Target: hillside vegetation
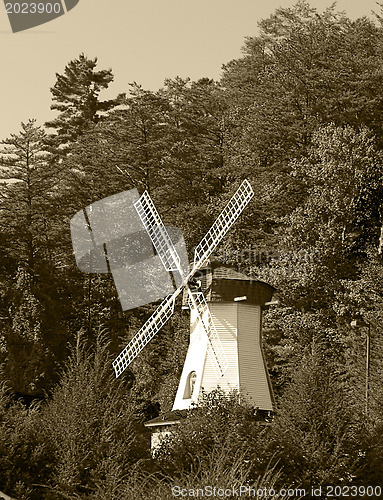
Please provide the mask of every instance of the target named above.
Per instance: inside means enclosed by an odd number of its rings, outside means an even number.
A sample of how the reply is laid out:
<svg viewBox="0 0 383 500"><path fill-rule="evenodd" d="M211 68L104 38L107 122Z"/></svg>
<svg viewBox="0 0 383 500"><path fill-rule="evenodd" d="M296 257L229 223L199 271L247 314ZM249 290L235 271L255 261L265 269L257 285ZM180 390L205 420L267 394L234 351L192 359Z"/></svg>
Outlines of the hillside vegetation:
<svg viewBox="0 0 383 500"><path fill-rule="evenodd" d="M302 0L293 7L277 9L273 15L259 22L258 36L245 38L241 57L223 65L221 80L169 78L158 91L148 91L135 82L113 100L102 101L100 95L115 77L110 69L98 69L97 62L82 54L61 70L51 91L54 119L41 127L27 116L18 133L4 139L0 153L0 383L0 490L19 499L172 499L172 486L229 488L242 485L272 488L306 488L333 485L361 487L382 485L383 441L383 257L383 16L352 20L332 7L321 13ZM277 412L270 425L262 425L252 407L239 403L235 393L226 399L219 391L207 396L169 443L165 443L155 461L150 455L148 432L142 423L171 408L184 361L189 335L189 318L177 302L175 315L119 379L115 381L111 362L157 306L153 304L122 312L111 274L83 274L75 265L69 223L75 213L97 200L128 189L148 190L165 224L182 229L189 255L244 178L250 181L256 195L213 256L220 261L276 287L279 304L269 309L264 318L265 353L277 400ZM369 331L371 348L368 397L366 401L366 338ZM368 326L353 329L349 324L356 318Z"/></svg>

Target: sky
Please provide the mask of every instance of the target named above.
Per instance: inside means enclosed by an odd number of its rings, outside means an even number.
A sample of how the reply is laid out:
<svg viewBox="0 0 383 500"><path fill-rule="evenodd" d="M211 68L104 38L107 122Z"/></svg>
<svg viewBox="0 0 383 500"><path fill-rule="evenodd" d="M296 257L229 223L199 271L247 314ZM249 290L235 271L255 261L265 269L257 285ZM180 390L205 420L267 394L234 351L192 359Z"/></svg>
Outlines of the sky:
<svg viewBox="0 0 383 500"><path fill-rule="evenodd" d="M128 92L128 84L134 81L142 85L145 89L156 90L162 86L165 78L189 77L193 80L204 77L220 79L222 65L240 56L244 37L257 35L257 21L268 17L279 7L289 7L295 4L295 0L80 0L77 6L65 14L50 22L25 31L12 33L4 5L0 2L0 60L1 76L0 109L0 140L20 131L20 124L34 117L40 125L56 116L55 112L50 110L51 100L50 89L56 81L56 73L63 73L65 67L69 61L77 58L82 52L90 58L98 57L97 69L112 69L115 79L108 89L99 95L103 99L115 97L119 92ZM371 10L380 11L375 0L338 0L337 9L345 12L352 19L364 16L372 17ZM330 0L310 0L311 5L322 11L334 2Z"/></svg>

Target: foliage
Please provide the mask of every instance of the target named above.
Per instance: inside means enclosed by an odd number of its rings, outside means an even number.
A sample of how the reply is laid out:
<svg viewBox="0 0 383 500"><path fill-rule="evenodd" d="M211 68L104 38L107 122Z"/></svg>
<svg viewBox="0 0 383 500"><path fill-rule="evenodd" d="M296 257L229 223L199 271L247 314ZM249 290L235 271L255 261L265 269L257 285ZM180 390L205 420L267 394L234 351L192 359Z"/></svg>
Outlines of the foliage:
<svg viewBox="0 0 383 500"><path fill-rule="evenodd" d="M5 341L5 350L8 354L5 371L6 375L14 390L28 394L41 394L43 390L48 390L55 381L55 364L61 353L65 356L65 331L56 319L61 308L55 303L56 293L47 291L50 286L55 241L48 227L49 218L52 213L52 202L58 181L55 169L49 161L49 155L45 144L46 134L42 128L37 126L34 120L29 120L27 124L22 123L20 134L14 134L2 142L5 146L1 154L3 166L2 172L0 225L3 237L0 284L3 319L3 330L2 335Z"/></svg>
<svg viewBox="0 0 383 500"><path fill-rule="evenodd" d="M321 126L332 122L339 126L347 124L356 127L364 124L376 134L379 147L381 143L380 109L382 105L381 78L381 40L380 29L372 21L365 18L352 21L343 13L336 12L335 4L321 13L305 1L299 1L290 8L278 8L270 17L259 22L259 35L246 38L243 48L243 56L225 65L221 82L225 89L230 113L235 117L231 145L237 152L237 164L234 168L249 172L255 187L261 221L257 223L265 233L267 245L273 245L266 233L280 225L280 218L300 206L304 192L298 180L291 181L289 160L306 156L312 134Z"/></svg>
<svg viewBox="0 0 383 500"><path fill-rule="evenodd" d="M29 408L25 408L21 402L16 402L11 396L4 383L1 383L0 391L0 487L2 491L6 491L21 500L42 498L36 492L34 485L45 482L50 475L50 457L44 442L43 433L40 423L39 409L37 405L33 405Z"/></svg>
<svg viewBox="0 0 383 500"><path fill-rule="evenodd" d="M259 34L245 39L242 57L225 64L221 80L166 79L162 88L152 92L133 82L125 94L104 102L100 94L114 80L111 70L97 70L97 60L83 55L69 62L51 90L56 117L46 124L47 131L33 120L21 124L20 132L3 141L0 153L0 347L1 376L12 391L31 396L47 394L44 405L25 408L2 392L0 408L0 487L21 498L168 498L175 479L187 486L245 481L249 484L312 484L377 482L380 478L383 386L381 329L383 276L381 252L383 215L382 106L382 16L352 20L332 6L320 13L307 2L300 0L293 7L277 9L269 18L259 21ZM136 187L140 193L147 188L166 224L183 230L189 255L243 178L248 178L256 195L214 257L275 286L280 305L265 312L265 349L277 397L278 413L271 426L259 423L253 409L233 395L225 397L218 392L205 397L161 449L156 462L149 458L147 437L141 422L171 408L185 355L189 329L187 316L178 311L118 382L112 379L110 360L151 314L154 304L123 312L111 276L84 274L77 269L72 248L69 219L95 200ZM357 316L370 326L371 354L368 401L366 406L366 329L352 330L349 322ZM110 337L107 342L98 335L101 330ZM266 473L267 467L279 460L277 467Z"/></svg>
<svg viewBox="0 0 383 500"><path fill-rule="evenodd" d="M291 497L291 492L281 494L276 487L282 474L273 468L268 469L263 475L258 477L254 483L247 480L248 473L243 468L243 457L238 456L233 463L226 467L225 460L211 461L208 467L204 466L203 470L198 469L184 474L175 482L171 477L164 477L158 474L145 474L139 471L120 483L112 490L106 490L102 484L96 493L89 497L92 500L100 500L107 498L114 500L136 500L171 500L175 495L192 496L201 495L203 491L207 496L211 496L215 488L216 495L222 496L224 490L239 494L240 487L246 488L253 494L252 490L258 491L262 490L262 497L266 499L274 498L284 500ZM295 498L303 498L297 488ZM268 493L274 489L275 494ZM245 495L243 489L241 495Z"/></svg>
<svg viewBox="0 0 383 500"><path fill-rule="evenodd" d="M350 484L354 479L361 453L361 444L358 440L359 429L350 403L331 363L326 360L325 352L320 344L313 343L312 352L304 356L300 366L280 401L278 414L271 427L269 448L280 461L285 481L301 485L307 489L314 485L341 484Z"/></svg>
<svg viewBox="0 0 383 500"><path fill-rule="evenodd" d="M77 137L83 133L90 124L98 121L102 112L106 112L118 102L116 99L108 101L99 101L99 95L100 91L107 88L114 78L111 70L94 71L97 64L97 58L91 60L82 53L78 58L70 61L64 70L64 74L56 74L57 81L51 89L53 103L50 109L59 111L59 115L54 120L47 122L46 126L54 129L58 132L56 137L52 137L54 145L64 145L70 142L74 142Z"/></svg>
<svg viewBox="0 0 383 500"><path fill-rule="evenodd" d="M197 408L192 408L181 425L175 428L168 440L164 439L156 456L162 470L173 477L177 477L192 470L197 474L196 469L201 475L205 469L211 470L212 464L219 463L223 474L224 469L237 460L240 454L243 458L243 464L255 459L252 464L253 470L249 468L254 475L253 479L266 468L261 459L255 458L255 451L259 446L259 441L264 429L254 408L241 399L241 404L239 404L239 395L234 392L228 395L218 389L210 393L204 394Z"/></svg>
<svg viewBox="0 0 383 500"><path fill-rule="evenodd" d="M90 494L98 481L115 481L124 476L148 448L148 440L137 432L140 423L135 417L133 403L124 391L121 383L113 379L110 358L107 353L107 343L100 335L93 353L85 349L83 342L80 337L59 383L41 416L46 440L49 446L54 465L52 477L50 481L51 489L61 498L72 498L76 494Z"/></svg>
<svg viewBox="0 0 383 500"><path fill-rule="evenodd" d="M56 181L54 171L48 162L48 155L45 143L46 134L42 127L37 126L35 120L31 120L21 124L21 130L19 134L12 134L9 138L2 141L4 146L0 154L2 167L0 176L2 181L0 193L1 201L1 227L5 240L2 248L2 252L6 251L4 258L12 270L21 262L25 262L33 271L37 254L48 252L47 235L45 230L46 220L49 215L49 198Z"/></svg>

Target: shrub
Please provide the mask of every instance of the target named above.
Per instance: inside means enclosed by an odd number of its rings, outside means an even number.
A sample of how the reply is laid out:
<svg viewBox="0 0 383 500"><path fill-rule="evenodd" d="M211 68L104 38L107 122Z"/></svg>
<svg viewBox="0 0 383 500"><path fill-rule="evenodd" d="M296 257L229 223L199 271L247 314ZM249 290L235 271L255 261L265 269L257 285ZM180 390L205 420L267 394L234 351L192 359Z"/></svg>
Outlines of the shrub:
<svg viewBox="0 0 383 500"><path fill-rule="evenodd" d="M25 408L21 402L17 402L12 399L7 391L4 382L0 387L0 490L20 499L40 500L41 496L37 485L45 482L49 476L51 466L49 454L43 435L40 423L39 407L36 403L29 408Z"/></svg>
<svg viewBox="0 0 383 500"><path fill-rule="evenodd" d="M49 444L54 465L51 479L47 485L57 498L74 498L78 495L87 496L93 493L101 481L111 489L122 480L138 460L149 453L149 438L140 431L141 423L134 415L134 403L122 386L122 382L114 378L110 356L107 351L108 343L101 335L93 352L86 349L80 338L73 351L59 384L53 392L52 398L43 410L42 419L46 440Z"/></svg>
<svg viewBox="0 0 383 500"><path fill-rule="evenodd" d="M201 474L206 468L211 470L211 465L220 463L221 471L225 469L237 460L238 455L243 455L244 459L251 467L250 475L254 478L265 471L266 465L259 453L260 442L265 431L264 422L259 419L257 411L249 404L242 400L240 404L238 394L234 392L228 395L218 389L210 393L204 394L198 407L189 410L187 416L181 424L175 428L171 436L162 442L157 454L158 463L162 471L171 476L176 478L187 472L199 470Z"/></svg>
<svg viewBox="0 0 383 500"><path fill-rule="evenodd" d="M313 352L305 356L290 385L280 401L278 414L272 425L269 437L269 453L274 453L283 469L283 480L289 483L297 483L308 489L313 485L340 484L350 484L358 467L361 446L358 442L359 430L355 422L341 382L334 373L334 367L327 361L320 348L315 347Z"/></svg>

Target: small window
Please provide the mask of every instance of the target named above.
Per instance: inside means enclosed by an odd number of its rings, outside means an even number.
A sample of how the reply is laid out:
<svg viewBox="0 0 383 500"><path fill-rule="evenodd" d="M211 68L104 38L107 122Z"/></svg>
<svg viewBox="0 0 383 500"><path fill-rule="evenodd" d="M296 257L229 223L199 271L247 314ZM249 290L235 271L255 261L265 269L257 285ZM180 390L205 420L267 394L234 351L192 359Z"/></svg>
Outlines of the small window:
<svg viewBox="0 0 383 500"><path fill-rule="evenodd" d="M194 390L195 384L197 377L197 375L195 371L191 371L193 372L190 372L187 378L186 383L183 399L189 399L192 397Z"/></svg>

